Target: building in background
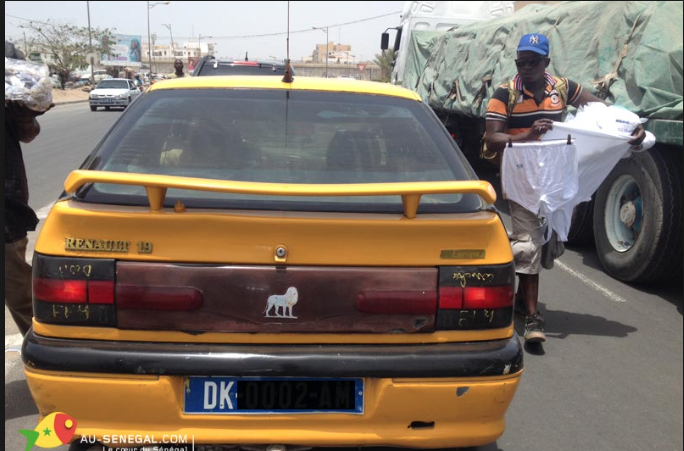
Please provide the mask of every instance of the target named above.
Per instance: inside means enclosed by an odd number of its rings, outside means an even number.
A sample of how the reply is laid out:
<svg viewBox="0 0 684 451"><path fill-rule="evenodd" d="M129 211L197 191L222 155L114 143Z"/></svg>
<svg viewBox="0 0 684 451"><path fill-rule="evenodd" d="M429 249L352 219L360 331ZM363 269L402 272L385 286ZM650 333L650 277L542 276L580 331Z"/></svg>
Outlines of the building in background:
<svg viewBox="0 0 684 451"><path fill-rule="evenodd" d="M188 58L199 58L200 56L211 55L216 55L216 43L210 42L202 42L200 48L200 43L195 40L184 42L180 48L176 43L172 49L171 44L154 44L152 50L152 55L154 62L158 61L163 62L172 61L177 58L188 61ZM144 61L147 62L148 43L144 43L143 46Z"/></svg>
<svg viewBox="0 0 684 451"><path fill-rule="evenodd" d="M341 44L336 44L332 41L327 44L317 44L312 56L314 63L325 63L326 50L329 55L329 63L337 63L339 58L343 61L351 60L350 54L351 52L351 45Z"/></svg>

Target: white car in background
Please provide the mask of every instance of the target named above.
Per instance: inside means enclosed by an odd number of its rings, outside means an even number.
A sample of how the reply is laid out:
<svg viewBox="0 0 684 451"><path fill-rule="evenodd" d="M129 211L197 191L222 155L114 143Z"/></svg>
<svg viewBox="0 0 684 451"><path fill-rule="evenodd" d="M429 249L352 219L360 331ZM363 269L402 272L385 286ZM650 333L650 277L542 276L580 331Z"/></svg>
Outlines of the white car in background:
<svg viewBox="0 0 684 451"><path fill-rule="evenodd" d="M140 93L133 81L123 78L113 78L100 81L94 90L90 92L89 101L91 111L96 111L98 107L103 107L108 110L112 107L127 107Z"/></svg>
<svg viewBox="0 0 684 451"><path fill-rule="evenodd" d="M114 78L106 72L108 71L101 69L92 71L92 75L96 84L103 80L108 79ZM80 76L80 80L90 83L91 79L91 71L86 69Z"/></svg>

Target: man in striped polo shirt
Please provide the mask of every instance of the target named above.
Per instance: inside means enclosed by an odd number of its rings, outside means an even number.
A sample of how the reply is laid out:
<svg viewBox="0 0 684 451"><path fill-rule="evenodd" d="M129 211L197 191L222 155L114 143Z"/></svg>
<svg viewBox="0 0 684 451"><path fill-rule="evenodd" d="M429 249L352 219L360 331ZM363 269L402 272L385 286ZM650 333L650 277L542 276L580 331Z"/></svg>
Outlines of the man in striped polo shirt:
<svg viewBox="0 0 684 451"><path fill-rule="evenodd" d="M537 140L552 127L553 121L562 121L565 107L564 100L570 105L577 107L593 102L606 103L587 91L574 81L556 78L545 70L550 64L548 38L540 34L529 34L522 37L517 48L517 57L515 61L518 72L510 84L513 90L520 93L517 99L511 100L509 83L496 90L489 104L486 116L486 141L487 149L494 152L504 152L507 142L521 142ZM541 270L541 256L543 227L538 216L513 201L509 201L512 224L512 246L516 269L520 282L516 300L516 313L525 314L525 330L524 337L526 342L545 342L544 320L538 309L539 274ZM636 131L630 144L639 145L646 135L641 125Z"/></svg>

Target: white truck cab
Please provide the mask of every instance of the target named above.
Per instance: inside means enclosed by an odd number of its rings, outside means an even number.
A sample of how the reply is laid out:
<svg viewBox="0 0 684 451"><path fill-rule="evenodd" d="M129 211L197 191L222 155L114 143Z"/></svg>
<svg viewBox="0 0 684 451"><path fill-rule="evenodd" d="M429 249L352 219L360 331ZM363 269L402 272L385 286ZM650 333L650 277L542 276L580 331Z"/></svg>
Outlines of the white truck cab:
<svg viewBox="0 0 684 451"><path fill-rule="evenodd" d="M401 84L412 30L445 31L457 26L513 14L514 10L514 1L459 1L453 2L407 1L404 6L401 18L401 23L398 27L394 45L395 57L391 81L394 84ZM388 33L383 33L382 49L387 50L389 38Z"/></svg>

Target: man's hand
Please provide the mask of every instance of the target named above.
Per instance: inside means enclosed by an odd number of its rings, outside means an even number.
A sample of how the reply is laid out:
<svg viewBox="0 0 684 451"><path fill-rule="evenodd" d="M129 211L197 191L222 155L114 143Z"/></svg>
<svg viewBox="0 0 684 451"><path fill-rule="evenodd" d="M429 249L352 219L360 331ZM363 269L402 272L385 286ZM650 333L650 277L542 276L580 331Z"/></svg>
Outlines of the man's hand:
<svg viewBox="0 0 684 451"><path fill-rule="evenodd" d="M633 139L629 141L629 145L630 144L634 146L640 146L646 136L645 131L642 124L639 124L632 134L634 137Z"/></svg>
<svg viewBox="0 0 684 451"><path fill-rule="evenodd" d="M553 121L550 119L539 119L534 122L532 126L527 132L527 140L535 140L539 139L542 135L553 128Z"/></svg>
<svg viewBox="0 0 684 451"><path fill-rule="evenodd" d="M5 99L5 103L6 113L10 115L10 117L20 120L24 119L25 120L32 119L42 115L56 105L52 102L46 111L37 111L33 110L26 106L25 102L22 100L13 100Z"/></svg>
<svg viewBox="0 0 684 451"><path fill-rule="evenodd" d="M25 102L20 100L11 100L5 99L5 117L10 119L16 125L16 139L24 143L30 143L40 132L40 126L36 118L43 114L54 106L54 103L51 103L47 110L42 112L32 110L26 106Z"/></svg>

